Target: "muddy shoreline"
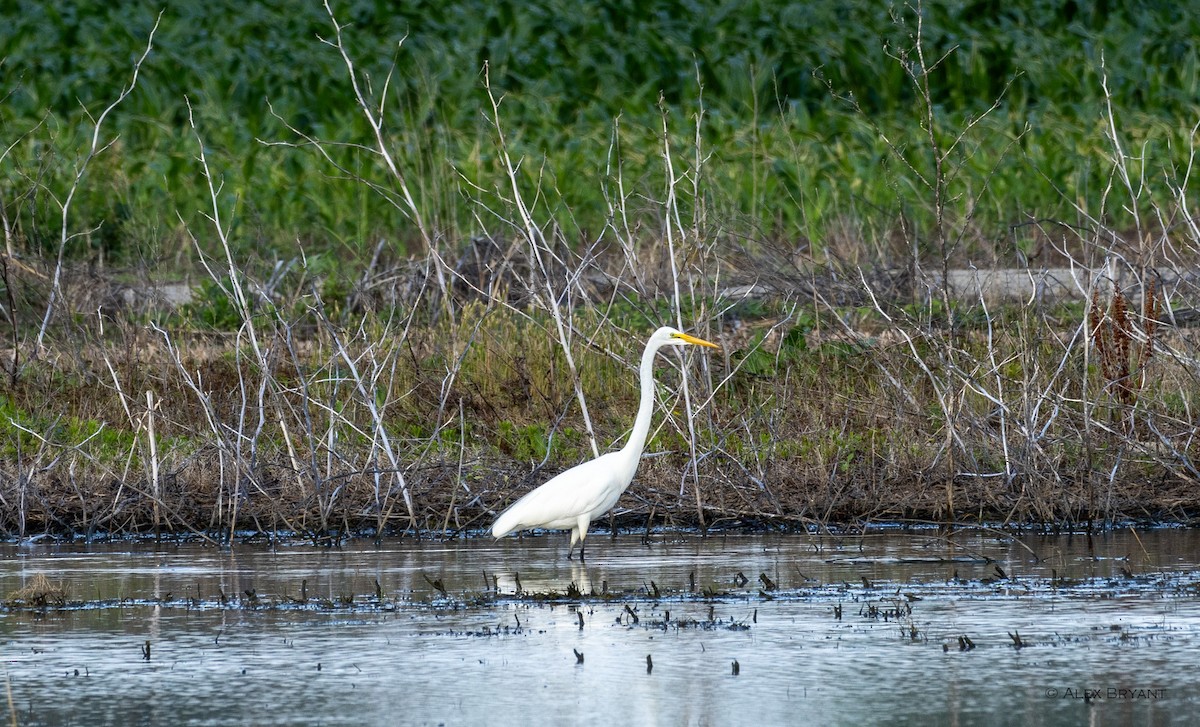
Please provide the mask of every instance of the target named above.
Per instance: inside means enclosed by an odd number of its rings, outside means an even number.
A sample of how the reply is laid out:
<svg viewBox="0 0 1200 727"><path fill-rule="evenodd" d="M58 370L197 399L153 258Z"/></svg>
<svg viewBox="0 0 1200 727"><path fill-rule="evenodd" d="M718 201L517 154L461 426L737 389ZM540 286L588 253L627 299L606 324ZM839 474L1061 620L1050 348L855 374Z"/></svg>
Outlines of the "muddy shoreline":
<svg viewBox="0 0 1200 727"><path fill-rule="evenodd" d="M612 512L593 524L592 537L607 537L609 533L700 532L858 532L875 528L939 527L948 530L981 526L1012 532L1100 532L1133 524L1142 527L1196 527L1200 522L1200 507L1191 503L1188 487L1148 489L1144 482L1114 483L1110 489L1089 499L1068 488L1039 494L1059 503L1052 520L1034 517L1030 495L1018 492L998 493L973 481L954 485L956 511L953 517L946 516L944 482L856 488L854 493L830 492L824 483L799 483L783 489L788 494L755 502L750 488L730 483L706 490L702 522L693 503L637 479ZM141 489L144 485L113 482L89 490L90 498L63 498L55 508L28 508L24 535L7 528L0 540L47 539L58 542L87 542L130 539L201 540L215 544L290 541L335 544L351 539L378 539L382 537L450 538L486 535L492 521L502 510L542 480L513 474L510 483L490 491L482 480L469 483L475 500L491 506L455 503L455 493L417 481L410 482L419 501L416 523L399 511L382 518L374 509L370 492L345 492L337 513L323 526L307 498L293 500L283 495L248 494L239 505L239 516L234 526L213 515L223 509L217 492L205 499L192 489L161 495L157 510L149 496L125 502L118 521L109 516L86 525L89 509L79 505L109 502L123 490Z"/></svg>

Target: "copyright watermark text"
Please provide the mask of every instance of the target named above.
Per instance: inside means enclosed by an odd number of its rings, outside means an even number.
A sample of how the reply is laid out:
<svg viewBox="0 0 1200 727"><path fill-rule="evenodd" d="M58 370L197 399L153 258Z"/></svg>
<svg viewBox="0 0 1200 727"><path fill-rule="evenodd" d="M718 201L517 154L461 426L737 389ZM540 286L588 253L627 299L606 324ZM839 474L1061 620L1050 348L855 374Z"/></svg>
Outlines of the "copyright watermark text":
<svg viewBox="0 0 1200 727"><path fill-rule="evenodd" d="M1075 699L1088 701L1097 700L1125 701L1154 700L1166 699L1168 695L1168 689L1157 687L1110 687L1080 688L1066 687L1062 688L1050 687L1045 690L1045 697L1053 699Z"/></svg>

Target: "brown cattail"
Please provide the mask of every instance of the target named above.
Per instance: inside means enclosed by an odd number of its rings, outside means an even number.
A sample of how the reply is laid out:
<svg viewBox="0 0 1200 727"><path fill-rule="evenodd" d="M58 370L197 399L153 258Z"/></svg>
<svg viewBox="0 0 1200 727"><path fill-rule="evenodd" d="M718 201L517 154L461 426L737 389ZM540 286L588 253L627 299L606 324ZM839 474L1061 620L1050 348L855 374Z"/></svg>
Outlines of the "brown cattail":
<svg viewBox="0 0 1200 727"><path fill-rule="evenodd" d="M1152 280L1147 287L1143 302L1143 329L1145 336L1140 362L1144 374L1144 368L1146 364L1152 357L1154 348L1154 340L1158 327L1160 311L1156 283Z"/></svg>
<svg viewBox="0 0 1200 727"><path fill-rule="evenodd" d="M1127 373L1128 367L1129 345L1132 338L1126 298L1120 291L1116 291L1113 296L1112 307L1112 333L1114 356L1118 365L1122 370L1117 373Z"/></svg>
<svg viewBox="0 0 1200 727"><path fill-rule="evenodd" d="M1130 384L1130 346L1132 339L1131 329L1126 298L1120 291L1116 291L1113 298L1111 331L1113 346L1113 365L1109 380L1116 384L1119 401L1125 404L1133 404L1134 392Z"/></svg>

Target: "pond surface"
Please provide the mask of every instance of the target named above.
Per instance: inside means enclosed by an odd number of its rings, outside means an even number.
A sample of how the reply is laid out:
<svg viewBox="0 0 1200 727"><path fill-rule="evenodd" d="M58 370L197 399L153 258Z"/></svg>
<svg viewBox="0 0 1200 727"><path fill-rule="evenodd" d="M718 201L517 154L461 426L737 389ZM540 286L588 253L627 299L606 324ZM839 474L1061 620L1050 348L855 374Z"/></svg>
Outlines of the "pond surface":
<svg viewBox="0 0 1200 727"><path fill-rule="evenodd" d="M668 534L590 538L586 565L566 560L565 534L491 540L355 542L340 548L236 546L230 552L203 545L0 546L0 598L47 581L66 590L65 608L0 608L1 724L38 725L278 725L475 724L716 725L761 724L1195 724L1200 700L1200 531L1118 531L1096 536L1012 536L980 529L946 539L935 531L873 533L861 536Z"/></svg>

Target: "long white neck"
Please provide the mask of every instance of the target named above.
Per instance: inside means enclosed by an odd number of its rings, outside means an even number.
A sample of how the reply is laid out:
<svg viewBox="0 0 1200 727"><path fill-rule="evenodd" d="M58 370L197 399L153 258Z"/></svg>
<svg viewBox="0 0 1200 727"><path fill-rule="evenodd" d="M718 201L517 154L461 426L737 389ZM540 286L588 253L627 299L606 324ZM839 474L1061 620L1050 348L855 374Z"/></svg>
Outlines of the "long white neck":
<svg viewBox="0 0 1200 727"><path fill-rule="evenodd" d="M639 456L644 447L651 423L653 407L655 400L655 385L653 373L655 355L663 344L653 342L648 344L643 354L640 366L640 383L641 391L638 412L629 438L622 451L635 459Z"/></svg>

